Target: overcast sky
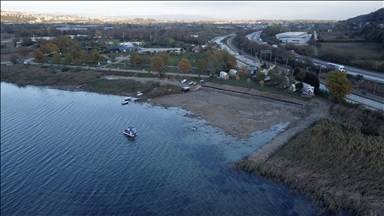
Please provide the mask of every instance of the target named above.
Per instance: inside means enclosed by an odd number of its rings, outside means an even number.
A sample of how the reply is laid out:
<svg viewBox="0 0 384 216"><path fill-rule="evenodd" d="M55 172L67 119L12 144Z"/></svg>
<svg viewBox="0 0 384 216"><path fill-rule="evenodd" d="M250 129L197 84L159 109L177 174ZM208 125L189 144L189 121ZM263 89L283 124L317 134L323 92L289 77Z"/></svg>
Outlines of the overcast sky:
<svg viewBox="0 0 384 216"><path fill-rule="evenodd" d="M92 1L1 1L1 10L13 10L22 12L37 13L71 14L85 16L116 16L139 17L148 17L152 15L154 19L158 19L160 15L178 15L182 20L184 15L196 15L196 19L205 19L210 18L230 20L246 20L269 19L305 19L328 20L343 20L357 16L370 13L384 7L383 1L179 1Z"/></svg>

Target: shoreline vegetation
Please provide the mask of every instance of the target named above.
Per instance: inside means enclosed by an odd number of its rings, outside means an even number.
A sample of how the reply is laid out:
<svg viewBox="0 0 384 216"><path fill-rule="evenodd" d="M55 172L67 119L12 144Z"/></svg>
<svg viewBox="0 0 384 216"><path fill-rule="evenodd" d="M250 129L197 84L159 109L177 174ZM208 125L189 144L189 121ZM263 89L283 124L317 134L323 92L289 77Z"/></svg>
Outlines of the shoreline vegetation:
<svg viewBox="0 0 384 216"><path fill-rule="evenodd" d="M384 215L384 116L382 111L374 111L362 109L361 107L349 108L334 103L329 110L329 115L286 141L285 145L272 154L267 160L256 162L246 158L236 163L236 169L252 173L284 183L304 195L308 195L316 202L324 206L323 210L331 212L344 212L363 215ZM49 68L43 68L21 65L16 65L11 67L1 66L1 82L14 83L19 86L33 85L38 86L49 86L55 88L67 90L77 90L76 86L83 85L81 91L97 92L102 94L131 95L139 91L144 92L143 99L158 98L168 95L181 93L179 82L167 83L153 78L154 81L139 81L132 79L117 79L113 80L101 79L105 74L101 72L89 71L67 72L56 72ZM300 124L300 119L293 123Z"/></svg>
<svg viewBox="0 0 384 216"><path fill-rule="evenodd" d="M272 155L264 162L256 162L246 158L236 164L237 170L244 170L257 173L262 177L270 178L276 181L280 181L304 195L310 194L311 198L324 204L324 211L339 212L343 211L360 215L384 215L384 117L382 112L349 108L339 105L335 105L330 109L331 117L322 119L311 127L306 129L298 134L279 150Z"/></svg>
<svg viewBox="0 0 384 216"><path fill-rule="evenodd" d="M64 72L58 72L50 68L44 68L33 66L16 65L11 67L7 66L1 66L1 81L10 82L22 87L27 85L44 86L48 86L64 90L76 90L76 86L82 86L81 90L83 91L96 92L102 94L110 94L126 96L136 95L136 92L141 91L143 95L142 99L152 98L181 92L180 91L180 87L175 83L176 85L165 83L160 83L154 78L150 81L137 81L133 79L101 79L106 76L108 72L98 72L87 70L82 70L74 72L70 71Z"/></svg>

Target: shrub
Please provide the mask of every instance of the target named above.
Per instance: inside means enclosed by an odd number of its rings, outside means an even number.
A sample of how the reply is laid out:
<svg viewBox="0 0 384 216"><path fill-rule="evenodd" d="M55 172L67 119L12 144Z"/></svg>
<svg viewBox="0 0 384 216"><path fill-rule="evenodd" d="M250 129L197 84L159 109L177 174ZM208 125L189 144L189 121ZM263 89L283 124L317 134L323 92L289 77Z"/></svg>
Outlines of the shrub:
<svg viewBox="0 0 384 216"><path fill-rule="evenodd" d="M301 90L303 87L304 86L302 82L297 83L295 85L296 89Z"/></svg>
<svg viewBox="0 0 384 216"><path fill-rule="evenodd" d="M18 59L19 59L18 56L13 54L10 58L10 61L14 64L16 64Z"/></svg>
<svg viewBox="0 0 384 216"><path fill-rule="evenodd" d="M67 67L63 67L61 70L61 72L68 72L69 70L69 68Z"/></svg>

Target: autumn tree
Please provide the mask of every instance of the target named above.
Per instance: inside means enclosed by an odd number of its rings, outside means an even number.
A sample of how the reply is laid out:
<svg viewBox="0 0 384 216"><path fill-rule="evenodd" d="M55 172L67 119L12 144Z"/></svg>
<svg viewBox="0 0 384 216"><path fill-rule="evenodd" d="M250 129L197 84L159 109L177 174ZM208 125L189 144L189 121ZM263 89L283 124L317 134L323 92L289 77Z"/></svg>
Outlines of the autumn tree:
<svg viewBox="0 0 384 216"><path fill-rule="evenodd" d="M52 45L48 43L44 45L45 53L51 53L52 51Z"/></svg>
<svg viewBox="0 0 384 216"><path fill-rule="evenodd" d="M235 56L231 55L228 51L224 51L222 54L222 60L223 68L224 70L228 70L231 69L236 68L237 64L237 61Z"/></svg>
<svg viewBox="0 0 384 216"><path fill-rule="evenodd" d="M244 66L242 66L239 70L239 75L242 79L243 78L249 75L249 73L246 67Z"/></svg>
<svg viewBox="0 0 384 216"><path fill-rule="evenodd" d="M329 96L328 98L332 101L338 102L342 102L347 94L350 94L353 88L354 88L352 84L350 82L347 77L347 75L345 72L331 71L326 76L326 85L329 90Z"/></svg>
<svg viewBox="0 0 384 216"><path fill-rule="evenodd" d="M101 60L101 56L98 50L95 49L91 54L92 55L90 55L92 60L95 62L99 62Z"/></svg>
<svg viewBox="0 0 384 216"><path fill-rule="evenodd" d="M36 50L33 52L33 56L36 61L40 63L44 61L45 60L45 56L43 54L40 50Z"/></svg>
<svg viewBox="0 0 384 216"><path fill-rule="evenodd" d="M186 73L190 71L191 69L191 64L190 64L188 59L184 58L182 58L179 63L179 70L182 72Z"/></svg>
<svg viewBox="0 0 384 216"><path fill-rule="evenodd" d="M81 63L80 59L78 58L77 57L74 61L76 65L80 65Z"/></svg>
<svg viewBox="0 0 384 216"><path fill-rule="evenodd" d="M159 52L159 53L158 55L162 58L164 65L168 65L172 64L172 62L170 56L165 52Z"/></svg>
<svg viewBox="0 0 384 216"><path fill-rule="evenodd" d="M204 72L206 70L207 66L207 62L203 59L199 58L196 62L196 67L199 72Z"/></svg>
<svg viewBox="0 0 384 216"><path fill-rule="evenodd" d="M101 31L98 29L96 29L95 34L97 36L101 36Z"/></svg>
<svg viewBox="0 0 384 216"><path fill-rule="evenodd" d="M30 52L28 47L21 47L18 49L18 53L21 57L25 58Z"/></svg>
<svg viewBox="0 0 384 216"><path fill-rule="evenodd" d="M53 61L56 65L57 64L61 62L61 55L58 53L54 53L53 56Z"/></svg>
<svg viewBox="0 0 384 216"><path fill-rule="evenodd" d="M134 51L132 51L130 55L130 62L136 66L141 66L145 60L144 59L143 57L136 52Z"/></svg>
<svg viewBox="0 0 384 216"><path fill-rule="evenodd" d="M89 60L89 53L88 55L87 51L83 50L81 50L79 56L80 60L86 61Z"/></svg>
<svg viewBox="0 0 384 216"><path fill-rule="evenodd" d="M265 80L266 76L266 75L261 69L261 68L258 69L257 78L260 80Z"/></svg>
<svg viewBox="0 0 384 216"><path fill-rule="evenodd" d="M70 52L74 59L76 58L80 58L80 54L79 50L78 50L74 48L70 50Z"/></svg>
<svg viewBox="0 0 384 216"><path fill-rule="evenodd" d="M57 45L55 44L53 44L51 48L52 52L59 52L59 49Z"/></svg>
<svg viewBox="0 0 384 216"><path fill-rule="evenodd" d="M163 76L164 63L162 58L159 56L155 56L151 59L152 61L151 66L152 70L157 71L161 77L162 76Z"/></svg>
<svg viewBox="0 0 384 216"><path fill-rule="evenodd" d="M68 52L65 56L64 60L64 64L70 64L72 62L73 56L69 53Z"/></svg>

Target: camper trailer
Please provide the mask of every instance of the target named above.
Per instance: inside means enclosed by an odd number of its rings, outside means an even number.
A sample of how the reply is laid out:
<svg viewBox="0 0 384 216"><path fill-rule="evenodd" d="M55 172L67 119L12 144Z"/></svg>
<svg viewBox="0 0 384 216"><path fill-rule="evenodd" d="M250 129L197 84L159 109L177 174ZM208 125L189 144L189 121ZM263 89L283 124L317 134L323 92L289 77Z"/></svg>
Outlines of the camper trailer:
<svg viewBox="0 0 384 216"><path fill-rule="evenodd" d="M229 77L228 73L227 73L223 71L221 71L220 74L219 78L221 79L225 79L225 80L229 79Z"/></svg>
<svg viewBox="0 0 384 216"><path fill-rule="evenodd" d="M233 69L230 69L228 73L229 73L230 77L236 77L238 75L238 71Z"/></svg>

